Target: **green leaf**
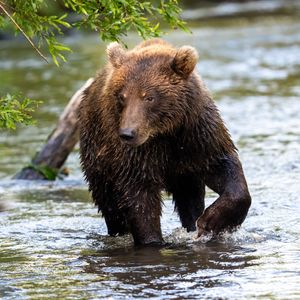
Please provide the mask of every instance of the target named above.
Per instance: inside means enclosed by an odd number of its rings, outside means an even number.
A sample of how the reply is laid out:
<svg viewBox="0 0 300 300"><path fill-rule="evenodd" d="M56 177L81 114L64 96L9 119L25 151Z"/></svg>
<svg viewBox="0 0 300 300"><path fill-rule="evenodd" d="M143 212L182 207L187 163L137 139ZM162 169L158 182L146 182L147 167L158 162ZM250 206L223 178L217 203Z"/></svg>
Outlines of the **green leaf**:
<svg viewBox="0 0 300 300"><path fill-rule="evenodd" d="M58 174L58 170L56 169L54 169L46 165L40 165L32 163L29 164L29 165L24 168L31 168L33 169L45 177L45 179L50 180L55 180Z"/></svg>
<svg viewBox="0 0 300 300"><path fill-rule="evenodd" d="M63 28L88 29L99 33L102 40L118 41L122 42L122 38L126 35L129 30L134 30L140 34L143 38L155 37L161 34L160 25L163 19L173 29L179 28L183 30L188 31L186 24L180 17L181 10L177 0L146 1L130 0L91 0L87 1L77 0L61 0L58 2L68 9L68 13L48 13L50 8L55 1L51 0L5 0L5 4L10 8L10 13L15 21L26 35L31 38L36 38L37 42L39 48L46 45L49 53L52 57L54 63L59 66L60 60L65 61L65 57L63 52L72 50L67 46L61 44L57 39L57 34L64 35ZM2 15L0 17L0 29L7 29L9 21L13 25L11 28L19 35L21 31L13 24L11 19ZM76 21L72 23L68 22L69 12L75 17Z"/></svg>
<svg viewBox="0 0 300 300"><path fill-rule="evenodd" d="M35 123L35 120L33 120L31 115L37 107L41 102L27 98L24 98L20 95L12 95L8 94L0 98L0 128L12 129L16 129L17 125L22 124L27 125L31 125Z"/></svg>

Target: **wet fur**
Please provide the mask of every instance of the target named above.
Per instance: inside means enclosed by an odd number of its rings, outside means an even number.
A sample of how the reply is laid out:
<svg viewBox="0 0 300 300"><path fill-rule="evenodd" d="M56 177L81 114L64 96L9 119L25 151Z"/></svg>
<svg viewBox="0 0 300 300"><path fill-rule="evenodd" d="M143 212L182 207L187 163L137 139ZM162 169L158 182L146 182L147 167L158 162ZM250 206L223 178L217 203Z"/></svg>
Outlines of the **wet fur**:
<svg viewBox="0 0 300 300"><path fill-rule="evenodd" d="M132 50L127 52L115 43L109 46L107 50L109 61L105 68L98 74L94 82L85 92L80 111L80 147L82 167L94 200L105 219L110 236L132 232L136 244L162 243L160 223L161 207L160 191L165 190L172 195L183 226L189 231L195 230L196 219L199 235L211 230L217 233L226 228L232 228L242 223L250 205L250 197L235 147L214 103L201 79L194 69L198 56L194 48L187 46L177 49L162 40L151 40L142 43ZM142 144L135 147L121 142L118 132L127 109L118 103L117 96L124 87L127 95L133 95L136 102L140 101L141 94L157 90L159 103L148 108L143 104L138 121L139 136L147 139ZM204 212L205 184L220 194L220 198Z"/></svg>

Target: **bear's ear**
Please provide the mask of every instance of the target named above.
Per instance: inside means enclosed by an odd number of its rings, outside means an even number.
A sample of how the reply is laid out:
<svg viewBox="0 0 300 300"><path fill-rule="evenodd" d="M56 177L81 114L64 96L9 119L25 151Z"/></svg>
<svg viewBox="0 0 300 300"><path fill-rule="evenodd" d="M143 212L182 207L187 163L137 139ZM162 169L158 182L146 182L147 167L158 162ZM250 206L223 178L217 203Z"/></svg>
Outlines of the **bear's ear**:
<svg viewBox="0 0 300 300"><path fill-rule="evenodd" d="M125 60L126 56L126 52L120 44L116 42L113 42L108 45L106 50L108 57L109 61L115 68L119 68L123 63Z"/></svg>
<svg viewBox="0 0 300 300"><path fill-rule="evenodd" d="M172 62L171 66L174 71L175 72L185 78L187 78L194 69L197 63L198 59L198 54L195 48L194 48L190 46L183 46L177 50L176 54Z"/></svg>

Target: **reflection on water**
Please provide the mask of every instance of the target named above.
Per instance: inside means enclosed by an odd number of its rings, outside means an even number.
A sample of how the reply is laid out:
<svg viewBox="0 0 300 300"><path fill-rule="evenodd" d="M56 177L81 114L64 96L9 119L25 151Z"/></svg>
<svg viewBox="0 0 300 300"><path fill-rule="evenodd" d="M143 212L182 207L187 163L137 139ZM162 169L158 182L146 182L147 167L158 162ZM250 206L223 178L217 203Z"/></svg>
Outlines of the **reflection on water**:
<svg viewBox="0 0 300 300"><path fill-rule="evenodd" d="M107 236L104 221L100 219L93 207L89 202L87 192L74 188L70 191L62 190L36 190L29 192L11 193L14 197L14 206L2 214L0 231L1 241L0 264L0 295L10 300L12 295L18 296L47 297L74 296L91 298L99 293L104 297L122 298L126 295L140 297L184 297L206 295L209 291L221 295L218 290L232 285L232 274L242 272L245 268L254 267L257 263L258 258L254 244L262 240L254 234L242 231L205 244L193 242L194 235L179 228L179 222L174 212L171 201L166 200L162 224L165 238L169 243L164 247L134 248L131 236L112 238ZM239 287L239 281L233 284Z"/></svg>
<svg viewBox="0 0 300 300"><path fill-rule="evenodd" d="M231 285L230 274L251 265L255 258L251 254L245 255L246 249L236 246L210 242L205 245L196 245L192 247L178 247L158 249L154 248L141 249L129 248L124 253L124 249L109 250L101 251L95 256L88 256L83 259L88 263L84 270L89 273L102 275L105 279L102 283L104 287L112 288L122 282L122 286L116 291L138 296L146 298L151 297L159 297L164 298L168 296L186 297L206 295L207 288L211 290L224 286L224 278Z"/></svg>
<svg viewBox="0 0 300 300"><path fill-rule="evenodd" d="M70 38L69 42L73 45L74 53L69 64L60 69L45 64L27 47L11 42L0 42L1 57L0 66L1 92L21 90L28 96L45 99L36 116L40 124L36 127L22 128L12 133L0 132L0 299L122 299L126 298L183 299L300 299L300 293L300 218L299 184L300 180L300 90L299 86L300 70L300 23L296 15L300 13L295 3L292 16L280 14L252 20L240 18L213 23L210 19L209 26L195 27L193 36L177 33L166 37L175 44L191 44L199 50L200 58L197 68L213 93L223 116L238 146L254 202L248 217L240 230L231 235L226 234L216 240L207 243L195 242L193 233L186 233L181 227L177 216L173 211L173 203L166 198L162 222L163 233L167 246L160 248L135 248L130 236L113 238L107 236L104 222L91 202L79 168L77 148L68 160L71 175L67 180L53 183L13 181L9 178L23 166L40 146L71 95L95 70L106 59L102 56L104 45L98 46L95 37ZM211 203L216 195L208 193L207 204ZM129 43L134 44L137 39L133 36Z"/></svg>

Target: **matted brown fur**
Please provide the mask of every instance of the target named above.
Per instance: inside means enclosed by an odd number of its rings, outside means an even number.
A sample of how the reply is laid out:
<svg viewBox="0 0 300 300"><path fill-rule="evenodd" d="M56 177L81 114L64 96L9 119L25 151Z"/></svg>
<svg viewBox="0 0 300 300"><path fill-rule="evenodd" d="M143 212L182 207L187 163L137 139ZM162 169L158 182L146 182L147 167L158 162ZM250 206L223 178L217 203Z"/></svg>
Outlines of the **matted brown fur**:
<svg viewBox="0 0 300 300"><path fill-rule="evenodd" d="M177 49L159 38L141 43L130 51L126 51L117 43L110 44L107 49L109 62L98 74L94 82L86 91L80 110L80 146L82 167L94 200L106 221L109 234L114 235L132 232L136 244L162 243L160 223L161 207L161 191L165 190L172 195L183 226L190 231L195 229L195 223L198 218L198 236L210 230L215 233L238 226L244 220L251 202L247 186L234 144L207 89L195 69L198 57L197 51L188 45ZM213 205L204 210L205 184L215 190L220 196Z"/></svg>

